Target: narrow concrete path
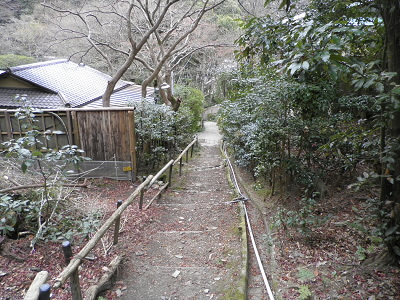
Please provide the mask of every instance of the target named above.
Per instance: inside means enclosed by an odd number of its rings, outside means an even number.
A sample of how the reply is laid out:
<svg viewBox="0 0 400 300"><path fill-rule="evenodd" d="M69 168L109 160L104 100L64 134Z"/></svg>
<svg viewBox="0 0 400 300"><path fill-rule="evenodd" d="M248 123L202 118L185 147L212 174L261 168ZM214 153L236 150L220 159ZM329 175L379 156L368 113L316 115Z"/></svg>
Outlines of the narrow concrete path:
<svg viewBox="0 0 400 300"><path fill-rule="evenodd" d="M228 183L224 163L219 150L220 137L216 124L212 122L205 122L205 130L199 137L200 149L183 169L184 173L163 196L157 204L162 210L157 229L148 240L143 242L142 247L132 254L120 277L127 287L120 299L183 299L244 299L241 293L243 289L243 265L241 233L238 228L240 221L238 208L236 204L227 204L233 197L233 192Z"/></svg>

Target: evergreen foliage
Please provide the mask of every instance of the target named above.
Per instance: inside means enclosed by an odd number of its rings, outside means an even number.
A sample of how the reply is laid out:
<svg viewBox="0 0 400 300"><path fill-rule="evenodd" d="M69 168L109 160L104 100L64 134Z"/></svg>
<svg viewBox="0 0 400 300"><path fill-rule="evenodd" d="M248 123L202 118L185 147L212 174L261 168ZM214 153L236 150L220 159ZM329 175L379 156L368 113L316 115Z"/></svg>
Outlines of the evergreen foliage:
<svg viewBox="0 0 400 300"><path fill-rule="evenodd" d="M385 14L398 12L398 4L390 1L371 1L365 2L312 0L303 14L292 13L293 6L297 1L281 0L281 8L286 8L286 17L278 19L269 16L251 18L240 24L245 33L236 41L241 48L236 54L241 64L240 76L234 75L234 83L227 101L221 106L220 123L228 142L232 145L238 163L252 170L256 178L265 178L272 185L271 194L284 183L295 182L305 188L306 197L317 195L322 198L324 194L316 188L316 181L337 178L347 178L347 182L356 182L358 165L370 170L357 178L364 184L371 181L376 184L379 176L383 178L381 201L393 200L398 202L399 197L390 191L399 192L399 177L394 178L399 161L398 124L399 72L385 50L394 52L395 48L385 48L385 43L390 42L387 32L393 28ZM400 256L400 218L396 217L396 203L388 209L380 205L383 228L380 232L393 254Z"/></svg>
<svg viewBox="0 0 400 300"><path fill-rule="evenodd" d="M183 150L192 139L198 128L198 123L192 111L185 107L177 112L173 111L171 107L164 105L160 105L144 99L142 102L130 104L136 108L135 115L135 126L137 138L137 152L139 165L139 169L148 171L157 168L169 160L175 158L176 154Z"/></svg>

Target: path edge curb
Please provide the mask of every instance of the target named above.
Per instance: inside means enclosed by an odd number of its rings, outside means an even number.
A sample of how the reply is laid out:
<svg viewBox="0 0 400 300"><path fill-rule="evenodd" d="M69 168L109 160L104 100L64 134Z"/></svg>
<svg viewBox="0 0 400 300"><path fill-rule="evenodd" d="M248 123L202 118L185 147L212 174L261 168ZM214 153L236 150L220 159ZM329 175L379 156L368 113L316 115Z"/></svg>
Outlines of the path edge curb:
<svg viewBox="0 0 400 300"><path fill-rule="evenodd" d="M242 296L236 300L246 300L247 298L248 279L249 261L248 247L247 230L245 214L243 207L243 203L239 201L239 214L240 220L238 226L240 232L242 244L242 262L241 266L239 284L237 288L240 296ZM229 168L225 168L226 176L229 184L234 191L236 196L239 196L234 186ZM224 154L223 148L222 147L223 143L221 140L220 145L220 151L225 160L227 159ZM224 163L225 167L226 167L226 162Z"/></svg>

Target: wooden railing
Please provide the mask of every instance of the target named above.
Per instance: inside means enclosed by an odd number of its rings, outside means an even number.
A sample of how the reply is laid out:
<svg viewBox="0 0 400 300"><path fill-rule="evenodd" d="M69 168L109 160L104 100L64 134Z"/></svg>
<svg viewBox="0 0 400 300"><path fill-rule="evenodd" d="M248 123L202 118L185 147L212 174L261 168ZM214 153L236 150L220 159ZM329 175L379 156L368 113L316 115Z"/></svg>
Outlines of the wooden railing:
<svg viewBox="0 0 400 300"><path fill-rule="evenodd" d="M179 177L182 173L183 158L186 154L186 162L188 162L189 154L189 150L192 157L194 147L198 140L196 136L191 143L180 153L177 159L169 161L156 175L149 175L124 202L118 202L117 209L105 222L98 230L88 243L84 246L78 254L72 255L71 244L67 241L64 242L62 247L67 265L67 267L59 274L53 287L56 289L60 287L69 279L71 288L72 300L83 300L79 281L78 268L81 262L98 243L110 227L114 224L114 245L118 243L119 227L119 221L124 210L133 203L136 198L140 195L139 208L142 209L143 203L143 194L169 169L168 181L162 186L157 194L150 200L145 209L148 209L155 199L160 197L161 193L171 185L173 172L173 167L179 163ZM24 300L34 300L41 299L45 300L50 299L50 285L46 283L49 274L45 271L41 271L36 277L25 295ZM95 299L96 290L92 293L91 299Z"/></svg>

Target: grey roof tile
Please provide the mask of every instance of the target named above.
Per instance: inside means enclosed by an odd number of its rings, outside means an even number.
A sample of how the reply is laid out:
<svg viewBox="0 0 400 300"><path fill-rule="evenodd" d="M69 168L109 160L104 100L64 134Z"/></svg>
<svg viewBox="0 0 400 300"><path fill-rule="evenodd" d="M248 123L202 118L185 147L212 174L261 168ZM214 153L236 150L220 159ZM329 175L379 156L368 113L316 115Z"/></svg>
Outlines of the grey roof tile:
<svg viewBox="0 0 400 300"><path fill-rule="evenodd" d="M82 64L77 64L65 59L60 59L13 67L8 70L0 71L0 77L12 76L29 83L37 89L7 88L0 88L0 107L17 107L21 104L15 100L15 94L26 94L33 107L41 108L56 108L63 107L67 104L72 107L102 107L102 96L111 77L108 75ZM120 80L116 85L113 93L110 99L110 106L125 107L129 102L137 102L141 100L141 86L127 81ZM147 99L154 99L154 92L153 88L147 88Z"/></svg>
<svg viewBox="0 0 400 300"><path fill-rule="evenodd" d="M63 107L64 104L60 96L54 93L45 92L35 89L24 89L4 88L0 88L0 107L11 108L21 107L21 102L16 99L16 95L26 95L29 102L30 106L37 108L54 108Z"/></svg>
<svg viewBox="0 0 400 300"><path fill-rule="evenodd" d="M66 102L71 104L72 107L77 107L89 102L101 96L104 92L108 82L112 77L99 71L82 64L77 64L64 59L62 60L56 60L14 67L10 68L12 74L32 83L39 85L49 90L62 94ZM114 89L119 89L129 85L128 83L120 80Z"/></svg>
<svg viewBox="0 0 400 300"><path fill-rule="evenodd" d="M125 107L129 105L129 103L139 102L142 98L141 93L141 86L135 85L130 85L125 88L121 90L115 92L111 95L110 100L110 106L115 107ZM103 107L101 98L84 106L90 108L94 108ZM148 88L147 94L147 99L154 99L153 91L151 88Z"/></svg>

